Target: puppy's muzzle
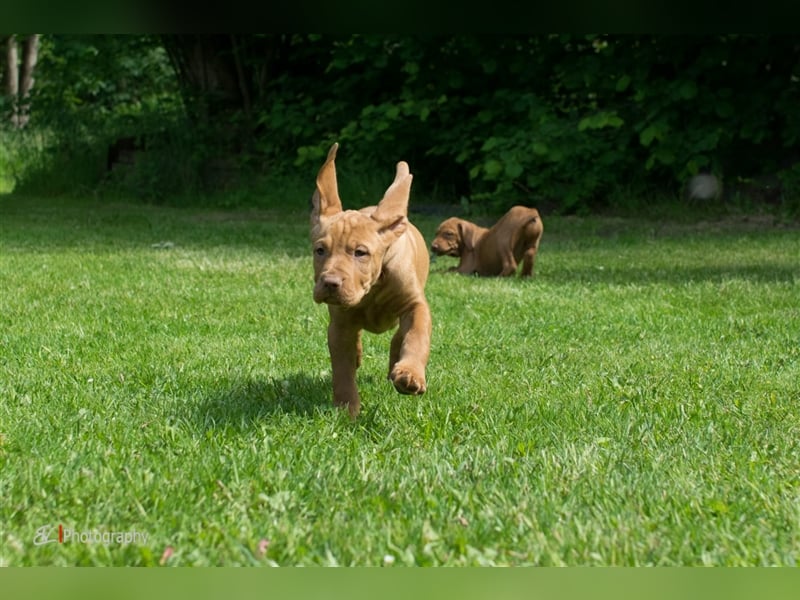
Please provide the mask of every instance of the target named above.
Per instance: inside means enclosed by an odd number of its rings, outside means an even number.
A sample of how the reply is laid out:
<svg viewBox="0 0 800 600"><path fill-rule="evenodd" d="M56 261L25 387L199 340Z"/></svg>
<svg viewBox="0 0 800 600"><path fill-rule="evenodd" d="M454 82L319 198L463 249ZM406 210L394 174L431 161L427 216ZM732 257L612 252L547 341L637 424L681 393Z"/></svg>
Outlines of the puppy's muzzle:
<svg viewBox="0 0 800 600"><path fill-rule="evenodd" d="M341 295L343 288L344 281L342 277L338 275L328 273L320 275L316 283L314 290L314 298L315 302L320 303L324 302L331 304L337 304L341 302Z"/></svg>
<svg viewBox="0 0 800 600"><path fill-rule="evenodd" d="M431 244L431 250L435 255L440 256L445 255L458 257L459 255L457 247L451 244L447 243L444 246L435 241Z"/></svg>
<svg viewBox="0 0 800 600"><path fill-rule="evenodd" d="M342 286L343 281L342 277L335 275L323 275L320 281L321 285L324 289L330 293L337 293Z"/></svg>
<svg viewBox="0 0 800 600"><path fill-rule="evenodd" d="M353 289L346 278L341 275L330 273L322 273L318 279L314 289L314 300L318 303L323 303L345 307L352 307L359 303L365 294L369 291L370 287L366 286L362 288Z"/></svg>

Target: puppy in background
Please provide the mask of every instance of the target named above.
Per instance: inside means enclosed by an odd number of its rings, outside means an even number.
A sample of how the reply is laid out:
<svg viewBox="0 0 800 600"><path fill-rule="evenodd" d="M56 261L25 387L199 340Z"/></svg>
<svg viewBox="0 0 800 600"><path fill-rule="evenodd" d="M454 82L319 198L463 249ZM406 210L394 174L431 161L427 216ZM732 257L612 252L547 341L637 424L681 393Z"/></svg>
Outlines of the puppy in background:
<svg viewBox="0 0 800 600"><path fill-rule="evenodd" d="M458 257L461 262L453 270L461 274L485 276L513 276L516 272L519 261L523 263L520 277L532 276L539 245L543 231L542 221L537 209L514 205L492 228L481 227L468 221L453 217L442 222L438 228L430 249L434 254Z"/></svg>

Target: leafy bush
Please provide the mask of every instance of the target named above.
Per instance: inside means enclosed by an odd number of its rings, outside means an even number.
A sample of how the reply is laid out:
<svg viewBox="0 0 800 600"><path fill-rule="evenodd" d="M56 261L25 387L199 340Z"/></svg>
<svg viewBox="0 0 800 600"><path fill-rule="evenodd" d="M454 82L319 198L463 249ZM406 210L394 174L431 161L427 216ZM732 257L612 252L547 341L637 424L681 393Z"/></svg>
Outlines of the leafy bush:
<svg viewBox="0 0 800 600"><path fill-rule="evenodd" d="M297 34L242 36L43 36L32 120L43 152L35 169L15 169L23 184L42 183L47 168L69 173L61 187L76 189L101 186L152 198L245 186L265 175L307 179L312 177L332 141L339 141L350 165L359 165L358 181L391 177L391 162L407 160L417 176L414 188L438 200L498 210L517 202L547 206L553 212L589 211L622 203L650 203L654 195L675 201L690 176L707 171L729 180L779 175L785 206L796 205L800 94L799 37L793 36L745 35L678 36L585 35L433 36L325 35ZM108 177L101 156L112 141L126 136L142 138L147 149L131 171ZM76 160L86 162L82 169L67 165ZM48 177L48 187L58 183L58 175Z"/></svg>
<svg viewBox="0 0 800 600"><path fill-rule="evenodd" d="M365 39L357 47L371 46L371 52L355 51L352 44L334 47L328 70L337 73L324 88L326 95L337 96L338 85L351 86L356 71L371 71L384 82L336 132L324 134L359 147L365 158L374 157L388 145L396 155L414 157L430 175L448 174L456 192L499 207L518 201L548 201L559 210L568 211L606 206L619 188L672 190L676 196L687 178L702 171L748 176L773 169L792 158L790 151L800 135L800 123L791 107L798 101L798 78L794 38L762 36L665 37L592 35L588 36L473 37ZM299 148L297 164L320 160L325 146L316 140Z"/></svg>

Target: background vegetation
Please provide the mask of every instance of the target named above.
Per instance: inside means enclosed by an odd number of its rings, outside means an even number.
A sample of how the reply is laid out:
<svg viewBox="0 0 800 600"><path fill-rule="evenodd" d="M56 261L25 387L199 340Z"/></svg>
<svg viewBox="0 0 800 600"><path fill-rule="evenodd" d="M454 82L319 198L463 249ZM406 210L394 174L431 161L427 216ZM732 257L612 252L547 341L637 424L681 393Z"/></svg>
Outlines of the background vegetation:
<svg viewBox="0 0 800 600"><path fill-rule="evenodd" d="M33 193L132 193L149 200L206 196L225 190L225 203L251 203L277 180L309 178L333 139L363 172L384 172L387 163L403 158L413 166L416 189L439 201L499 209L516 202L539 205L553 212L593 211L610 207L636 209L680 196L687 177L705 170L724 178L727 200L774 205L792 212L798 211L800 111L800 37L769 35L655 36L626 35L420 36L275 34L198 36L42 36L27 126L20 128L3 118L0 172L6 187ZM119 139L133 139L137 147L134 164L117 165L109 174L109 148ZM286 202L306 202L307 191L299 198L287 197ZM6 114L11 114L14 103L5 98Z"/></svg>

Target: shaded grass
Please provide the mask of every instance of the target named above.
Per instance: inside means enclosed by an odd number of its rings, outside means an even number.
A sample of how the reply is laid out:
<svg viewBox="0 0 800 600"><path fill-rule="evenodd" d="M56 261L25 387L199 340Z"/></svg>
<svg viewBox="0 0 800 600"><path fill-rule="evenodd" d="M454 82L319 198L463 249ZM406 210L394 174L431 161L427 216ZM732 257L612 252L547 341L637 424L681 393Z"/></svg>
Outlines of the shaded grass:
<svg viewBox="0 0 800 600"><path fill-rule="evenodd" d="M364 411L355 423L331 407L325 309L312 303L306 213L289 210L234 212L7 198L0 207L0 563L14 565L125 564L214 565L249 564L584 565L795 565L800 551L800 417L800 306L797 301L800 247L796 229L752 222L694 224L602 219L549 219L534 281L467 278L446 274L451 259L435 260L427 291L435 321L428 394L420 398L400 397L385 380L389 336L365 336L364 364L358 375ZM32 544L38 527L60 523L78 529L148 532L146 544ZM429 241L438 218L414 217Z"/></svg>

